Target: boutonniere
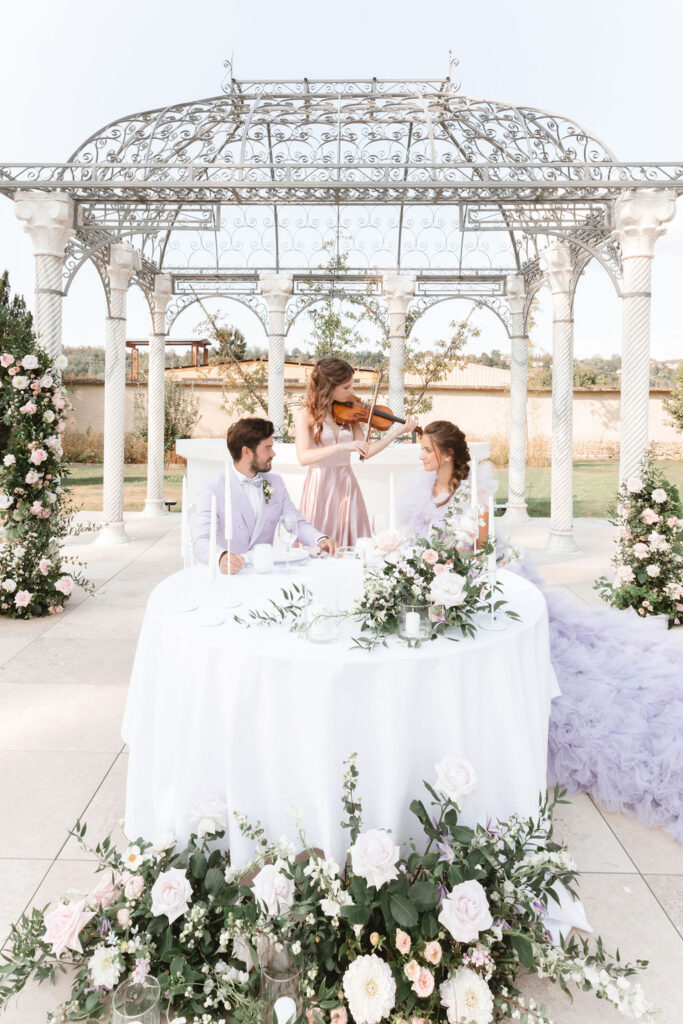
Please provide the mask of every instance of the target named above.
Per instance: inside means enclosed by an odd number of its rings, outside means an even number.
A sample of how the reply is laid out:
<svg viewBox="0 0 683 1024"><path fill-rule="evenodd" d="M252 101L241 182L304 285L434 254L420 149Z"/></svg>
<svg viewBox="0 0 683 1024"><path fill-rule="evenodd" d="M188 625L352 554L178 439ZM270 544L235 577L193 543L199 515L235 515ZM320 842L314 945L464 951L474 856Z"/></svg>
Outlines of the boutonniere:
<svg viewBox="0 0 683 1024"><path fill-rule="evenodd" d="M273 488L267 480L263 479L263 492L266 505L269 503L273 495Z"/></svg>

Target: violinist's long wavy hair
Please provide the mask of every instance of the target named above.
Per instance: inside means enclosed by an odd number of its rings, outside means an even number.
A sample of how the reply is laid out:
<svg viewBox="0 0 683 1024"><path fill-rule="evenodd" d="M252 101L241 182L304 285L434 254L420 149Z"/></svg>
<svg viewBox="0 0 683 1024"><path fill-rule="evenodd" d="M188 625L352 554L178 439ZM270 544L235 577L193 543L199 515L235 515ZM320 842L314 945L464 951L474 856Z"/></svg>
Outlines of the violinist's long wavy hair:
<svg viewBox="0 0 683 1024"><path fill-rule="evenodd" d="M448 486L448 493L444 499L437 504L442 505L448 502L462 481L469 476L470 453L463 431L454 424L448 421L438 420L427 425L423 431L423 436L429 436L437 452L439 465L445 456L449 456L452 463L452 471Z"/></svg>
<svg viewBox="0 0 683 1024"><path fill-rule="evenodd" d="M323 423L330 411L333 390L339 385L347 383L354 375L354 369L348 362L340 358L332 356L324 356L315 365L309 378L306 395L306 408L312 417L314 430L314 439L317 445L320 441Z"/></svg>

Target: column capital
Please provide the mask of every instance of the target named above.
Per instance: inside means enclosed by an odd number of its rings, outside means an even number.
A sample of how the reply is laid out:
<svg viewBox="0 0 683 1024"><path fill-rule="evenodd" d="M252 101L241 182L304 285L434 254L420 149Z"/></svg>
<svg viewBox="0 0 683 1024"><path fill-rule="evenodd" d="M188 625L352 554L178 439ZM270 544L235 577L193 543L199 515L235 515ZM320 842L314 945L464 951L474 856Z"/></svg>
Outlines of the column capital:
<svg viewBox="0 0 683 1024"><path fill-rule="evenodd" d="M261 273L259 277L260 291L270 311L284 312L288 301L293 292L293 278L291 274L281 273L276 274L268 273Z"/></svg>
<svg viewBox="0 0 683 1024"><path fill-rule="evenodd" d="M570 293L574 269L571 249L565 241L559 241L549 244L540 254L540 264L544 274L545 281L549 287L552 294L565 293Z"/></svg>
<svg viewBox="0 0 683 1024"><path fill-rule="evenodd" d="M523 314L526 301L526 289L524 275L510 274L505 278L505 295L507 299L508 305L512 314Z"/></svg>
<svg viewBox="0 0 683 1024"><path fill-rule="evenodd" d="M128 244L110 244L110 255L107 267L111 290L127 291L131 279L135 272L140 269L141 263L140 253Z"/></svg>
<svg viewBox="0 0 683 1024"><path fill-rule="evenodd" d="M408 305L414 296L416 279L415 274L384 274L382 280L382 293L387 302L388 312L406 314Z"/></svg>
<svg viewBox="0 0 683 1024"><path fill-rule="evenodd" d="M66 192L18 191L15 195L15 216L24 224L24 229L32 240L35 255L49 255L62 258L68 241L75 234L74 221L74 202Z"/></svg>
<svg viewBox="0 0 683 1024"><path fill-rule="evenodd" d="M155 314L165 314L169 302L172 296L173 283L170 275L164 274L157 274L154 278L154 289L152 293L152 309Z"/></svg>
<svg viewBox="0 0 683 1024"><path fill-rule="evenodd" d="M665 224L674 218L676 210L675 193L671 190L646 189L642 190L630 190L620 194L615 203L615 226L614 235L621 244L622 258L626 259L638 257L652 258L655 242L666 231Z"/></svg>

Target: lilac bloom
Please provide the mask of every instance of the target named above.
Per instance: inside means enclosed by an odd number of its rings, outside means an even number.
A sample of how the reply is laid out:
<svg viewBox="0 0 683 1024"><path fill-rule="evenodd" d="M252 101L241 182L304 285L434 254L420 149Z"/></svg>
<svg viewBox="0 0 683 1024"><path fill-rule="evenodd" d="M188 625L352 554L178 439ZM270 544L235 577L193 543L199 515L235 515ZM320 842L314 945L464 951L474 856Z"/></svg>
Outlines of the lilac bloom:
<svg viewBox="0 0 683 1024"><path fill-rule="evenodd" d="M103 937L108 934L111 930L111 924L107 917L102 917L98 926L97 932L100 937Z"/></svg>
<svg viewBox="0 0 683 1024"><path fill-rule="evenodd" d="M444 862L451 864L455 858L455 854L451 847L447 843L437 842L436 847L440 853L439 862Z"/></svg>

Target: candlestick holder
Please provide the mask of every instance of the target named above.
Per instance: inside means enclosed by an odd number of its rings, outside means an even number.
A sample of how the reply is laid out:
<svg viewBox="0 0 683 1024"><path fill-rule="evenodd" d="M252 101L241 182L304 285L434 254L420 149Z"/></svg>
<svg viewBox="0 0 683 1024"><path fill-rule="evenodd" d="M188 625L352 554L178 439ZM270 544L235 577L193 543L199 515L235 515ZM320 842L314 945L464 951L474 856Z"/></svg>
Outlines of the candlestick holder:
<svg viewBox="0 0 683 1024"><path fill-rule="evenodd" d="M507 624L503 619L498 617L495 607L495 591L497 580L497 574L496 569L489 569L488 574L489 604L489 611L483 615L478 624L481 629L488 631L500 631L507 628Z"/></svg>
<svg viewBox="0 0 683 1024"><path fill-rule="evenodd" d="M209 627L221 625L226 620L217 607L216 580L215 569L209 574L209 585L205 599L200 606L198 621L200 625Z"/></svg>
<svg viewBox="0 0 683 1024"><path fill-rule="evenodd" d="M242 602L236 597L232 574L228 572L225 577L225 583L221 579L220 594L220 606L225 609L231 609L240 606ZM230 567L231 557L231 544L228 540L227 555L228 568Z"/></svg>

